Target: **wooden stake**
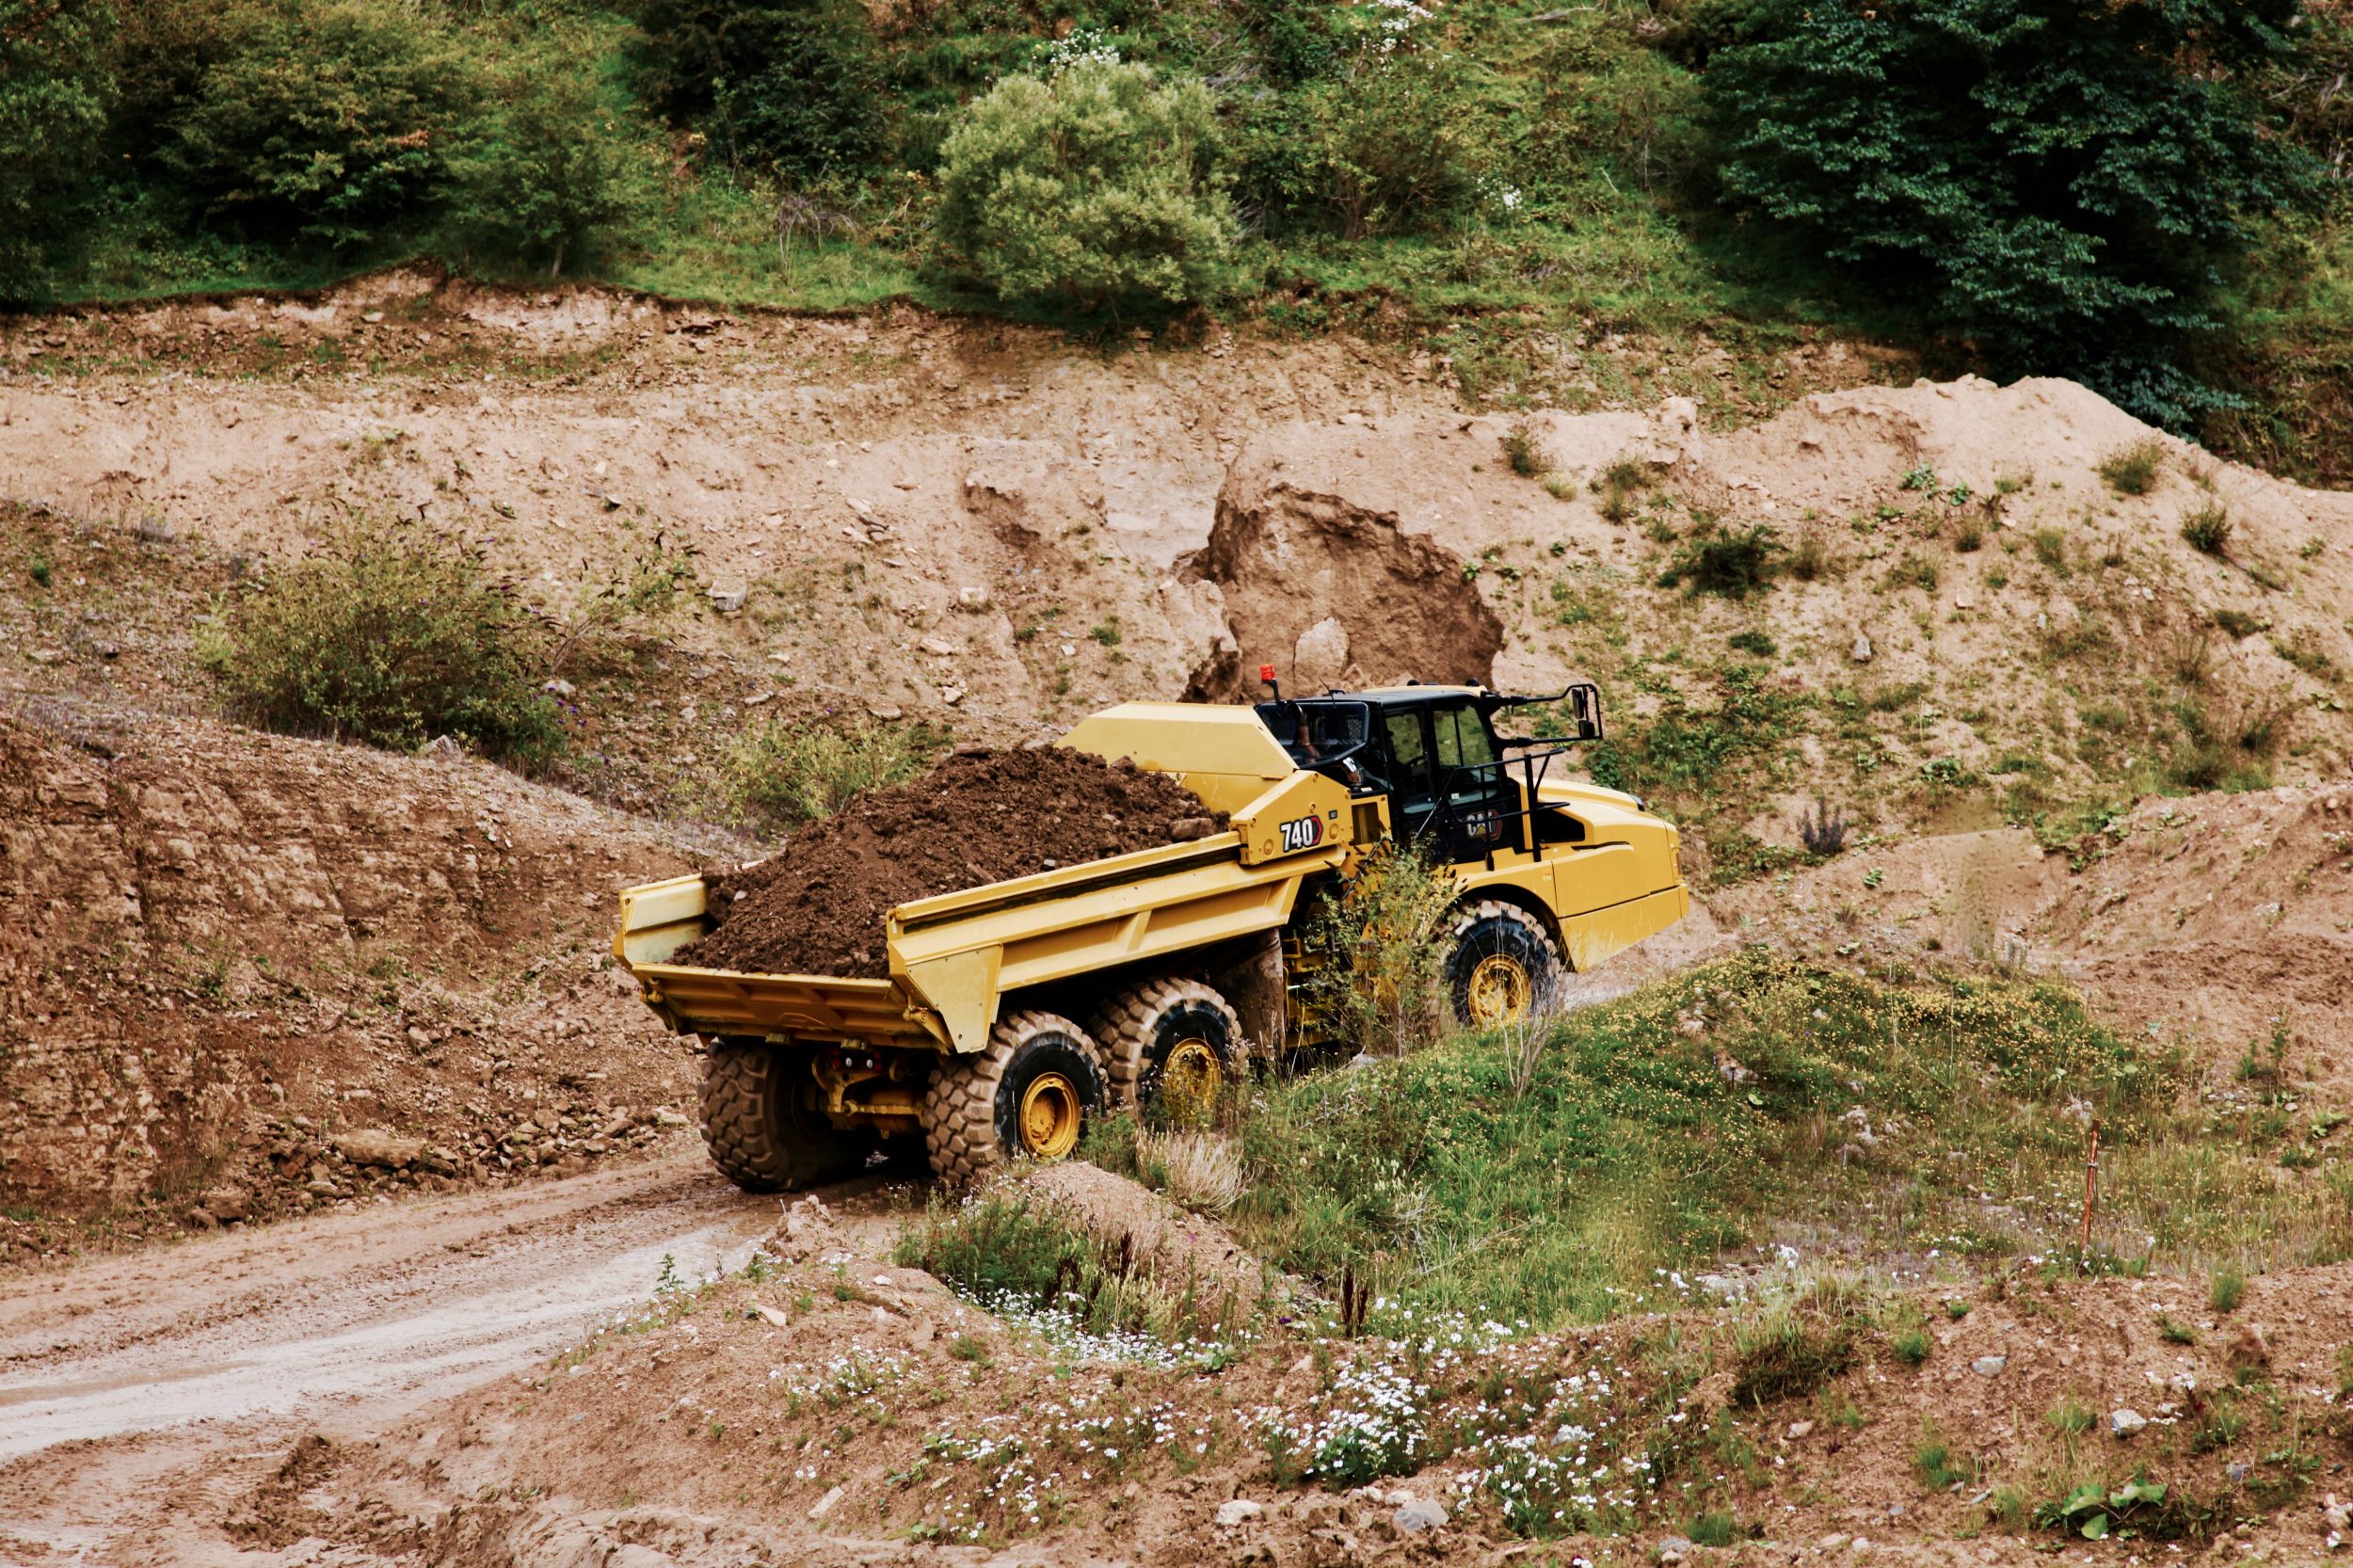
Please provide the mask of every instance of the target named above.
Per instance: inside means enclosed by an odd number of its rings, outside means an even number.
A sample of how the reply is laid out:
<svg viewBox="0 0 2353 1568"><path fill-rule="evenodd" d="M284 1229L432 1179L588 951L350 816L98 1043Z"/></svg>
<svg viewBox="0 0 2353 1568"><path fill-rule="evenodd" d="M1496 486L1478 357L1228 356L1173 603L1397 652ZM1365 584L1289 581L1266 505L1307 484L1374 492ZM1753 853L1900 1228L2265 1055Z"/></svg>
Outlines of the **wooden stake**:
<svg viewBox="0 0 2353 1568"><path fill-rule="evenodd" d="M2086 1185L2079 1251L2079 1268L2088 1272L2089 1268L2089 1240L2096 1196L2100 1131L2100 1125L2096 1118L2089 1122L2086 1173Z"/></svg>

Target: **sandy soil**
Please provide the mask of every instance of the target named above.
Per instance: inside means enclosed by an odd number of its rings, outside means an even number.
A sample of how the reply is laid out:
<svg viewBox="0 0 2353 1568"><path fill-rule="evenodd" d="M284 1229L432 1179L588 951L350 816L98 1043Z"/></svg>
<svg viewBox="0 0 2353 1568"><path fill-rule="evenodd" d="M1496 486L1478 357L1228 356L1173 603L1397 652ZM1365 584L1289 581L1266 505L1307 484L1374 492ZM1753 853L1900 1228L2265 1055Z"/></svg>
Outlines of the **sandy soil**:
<svg viewBox="0 0 2353 1568"><path fill-rule="evenodd" d="M668 1262L687 1281L741 1266L753 1244L776 1226L776 1202L742 1195L712 1174L699 1148L680 1133L658 1160L509 1192L379 1204L235 1235L200 1237L157 1252L22 1276L0 1287L0 1560L119 1564L204 1560L228 1546L222 1522L234 1501L274 1471L286 1452L313 1432L340 1445L362 1440L419 1407L519 1368L533 1368L606 1316L643 1304ZM859 1182L833 1192L842 1213L883 1213L893 1201Z"/></svg>

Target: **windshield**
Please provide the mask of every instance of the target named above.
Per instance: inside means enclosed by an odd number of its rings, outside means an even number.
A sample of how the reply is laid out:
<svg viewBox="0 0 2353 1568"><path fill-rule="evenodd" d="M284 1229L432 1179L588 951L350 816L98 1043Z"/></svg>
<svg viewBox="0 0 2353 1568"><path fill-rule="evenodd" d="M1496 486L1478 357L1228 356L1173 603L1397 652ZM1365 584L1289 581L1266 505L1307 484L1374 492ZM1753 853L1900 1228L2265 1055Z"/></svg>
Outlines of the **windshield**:
<svg viewBox="0 0 2353 1568"><path fill-rule="evenodd" d="M1497 755L1487 723L1475 706L1467 703L1436 708L1433 712L1434 745L1441 769L1462 766L1483 766L1497 761Z"/></svg>
<svg viewBox="0 0 2353 1568"><path fill-rule="evenodd" d="M1296 765L1312 768L1361 744L1369 732L1369 712L1365 703L1310 700L1257 703L1256 712Z"/></svg>

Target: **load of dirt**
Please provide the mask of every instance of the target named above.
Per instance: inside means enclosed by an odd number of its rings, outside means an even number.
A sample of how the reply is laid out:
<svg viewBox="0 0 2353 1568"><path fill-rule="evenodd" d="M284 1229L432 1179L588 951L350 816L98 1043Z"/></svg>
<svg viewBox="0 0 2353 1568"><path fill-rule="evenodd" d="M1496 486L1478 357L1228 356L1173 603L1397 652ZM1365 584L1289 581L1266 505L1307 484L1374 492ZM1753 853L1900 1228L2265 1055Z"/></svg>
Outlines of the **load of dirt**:
<svg viewBox="0 0 2353 1568"><path fill-rule="evenodd" d="M710 904L718 922L712 931L676 953L676 963L725 969L879 979L888 975L883 931L885 913L904 903L1092 860L1204 837L1225 824L1175 777L1058 745L1032 749L960 752L921 780L859 792L834 817L802 831L778 855L737 872L713 875Z"/></svg>

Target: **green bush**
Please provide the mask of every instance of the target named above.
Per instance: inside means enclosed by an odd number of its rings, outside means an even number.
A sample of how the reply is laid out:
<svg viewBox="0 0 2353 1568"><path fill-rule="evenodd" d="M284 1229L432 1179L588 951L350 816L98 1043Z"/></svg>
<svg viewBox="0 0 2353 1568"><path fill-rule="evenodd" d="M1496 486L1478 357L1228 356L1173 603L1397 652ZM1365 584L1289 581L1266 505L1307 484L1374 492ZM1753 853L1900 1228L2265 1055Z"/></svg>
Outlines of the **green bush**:
<svg viewBox="0 0 2353 1568"><path fill-rule="evenodd" d="M611 103L594 72L579 71L558 43L522 50L488 77L481 120L453 162L461 186L450 216L451 233L471 249L501 260L545 265L551 277L563 273L567 261L592 251L648 198L643 189L648 164L625 134L628 106Z"/></svg>
<svg viewBox="0 0 2353 1568"><path fill-rule="evenodd" d="M1483 123L1477 100L1478 69L1457 52L1403 47L1394 51L1366 50L1349 76L1320 84L1305 95L1305 131L1310 152L1312 187L1345 238L1440 228L1471 203L1488 162L1492 126Z"/></svg>
<svg viewBox="0 0 2353 1568"><path fill-rule="evenodd" d="M2130 496L2145 495L2154 488L2161 472L2165 452L2163 445L2154 440L2142 440L2108 455L2099 465L2099 473L2118 493Z"/></svg>
<svg viewBox="0 0 2353 1568"><path fill-rule="evenodd" d="M2250 247L2260 215L2303 199L2310 159L2265 129L2239 76L2283 53L2298 0L2178 0L2163 5L2113 5L2105 0L1924 0L1870 7L1801 0L1760 0L1737 9L1736 43L1710 56L1704 77L1731 196L1897 302L1919 298L1932 327L1977 341L2001 369L2073 375L2150 417L2182 425L2208 400L2178 367L2189 338L2210 326L2217 279Z"/></svg>
<svg viewBox="0 0 2353 1568"><path fill-rule="evenodd" d="M389 0L257 0L226 12L227 47L193 82L189 96L172 115L161 158L200 211L261 237L315 242L337 248L367 248L388 240L437 211L454 183L453 155L479 133L483 85L475 55L414 8Z"/></svg>
<svg viewBox="0 0 2353 1568"><path fill-rule="evenodd" d="M1222 169L1213 101L1200 82L1187 78L1162 85L1143 66L1083 57L1046 77L1009 76L970 106L943 147L937 222L942 240L983 279L1008 299L1056 300L1092 311L1140 296L1175 304L1201 300L1216 289L1231 253L1235 230Z"/></svg>
<svg viewBox="0 0 2353 1568"><path fill-rule="evenodd" d="M104 52L113 15L106 5L57 5L46 0L0 0L0 303L36 298L47 278L47 243L57 237L62 199L80 182L99 145L112 91Z"/></svg>
<svg viewBox="0 0 2353 1568"><path fill-rule="evenodd" d="M836 812L858 791L907 781L930 769L946 742L946 735L927 725L831 724L821 721L775 719L742 732L730 745L721 767L722 791L739 814L769 829L787 831Z"/></svg>
<svg viewBox="0 0 2353 1568"><path fill-rule="evenodd" d="M561 749L563 735L557 710L543 692L544 633L540 619L488 568L478 551L411 525L360 520L345 527L317 552L270 571L259 585L239 592L203 639L199 654L236 712L268 728L348 738L410 751L438 735L452 735L496 754L539 760Z"/></svg>
<svg viewBox="0 0 2353 1568"><path fill-rule="evenodd" d="M721 112L748 155L791 180L804 182L881 162L890 151L889 125L881 106L887 100L868 40L845 28L805 24L778 42L762 71L728 84L722 94Z"/></svg>

